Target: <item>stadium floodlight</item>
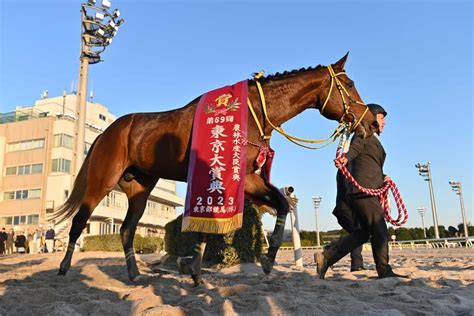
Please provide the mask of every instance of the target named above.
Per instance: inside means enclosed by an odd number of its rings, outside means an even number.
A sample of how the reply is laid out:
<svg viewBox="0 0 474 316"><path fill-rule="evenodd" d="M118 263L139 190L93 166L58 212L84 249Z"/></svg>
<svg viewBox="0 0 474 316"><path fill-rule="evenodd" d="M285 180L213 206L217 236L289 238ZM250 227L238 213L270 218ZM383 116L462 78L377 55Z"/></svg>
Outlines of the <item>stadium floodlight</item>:
<svg viewBox="0 0 474 316"><path fill-rule="evenodd" d="M103 21L105 17L105 15L104 14L100 12L96 12L95 15L95 19L99 21Z"/></svg>
<svg viewBox="0 0 474 316"><path fill-rule="evenodd" d="M111 7L111 2L107 0L102 0L102 7L108 9Z"/></svg>
<svg viewBox="0 0 474 316"><path fill-rule="evenodd" d="M96 34L99 35L103 37L105 36L105 31L101 28L100 28L96 30Z"/></svg>
<svg viewBox="0 0 474 316"><path fill-rule="evenodd" d="M112 14L113 19L114 18L118 18L120 15L120 11L117 9L115 9Z"/></svg>

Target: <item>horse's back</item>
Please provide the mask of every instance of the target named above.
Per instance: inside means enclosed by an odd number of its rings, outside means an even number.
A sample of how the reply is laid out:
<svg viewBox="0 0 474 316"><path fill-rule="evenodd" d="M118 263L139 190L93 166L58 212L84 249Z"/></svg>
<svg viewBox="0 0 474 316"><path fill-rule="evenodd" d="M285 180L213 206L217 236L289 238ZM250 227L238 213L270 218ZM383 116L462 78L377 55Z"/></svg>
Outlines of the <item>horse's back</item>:
<svg viewBox="0 0 474 316"><path fill-rule="evenodd" d="M117 119L103 134L109 134L108 138L113 139L116 145L125 147L129 166L134 166L149 174L155 174L160 177L182 181L185 181L187 174L187 166L189 159L189 150L191 135L192 125L194 117L195 106L189 106L175 110L163 112L139 113L133 113L125 115Z"/></svg>

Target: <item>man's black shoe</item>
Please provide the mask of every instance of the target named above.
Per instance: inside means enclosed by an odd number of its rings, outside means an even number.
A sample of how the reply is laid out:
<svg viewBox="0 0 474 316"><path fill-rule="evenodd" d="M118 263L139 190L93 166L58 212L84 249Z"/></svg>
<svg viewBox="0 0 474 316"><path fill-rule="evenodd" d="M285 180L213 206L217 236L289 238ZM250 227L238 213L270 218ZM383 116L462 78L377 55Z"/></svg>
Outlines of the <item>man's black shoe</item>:
<svg viewBox="0 0 474 316"><path fill-rule="evenodd" d="M389 272L383 275L378 277L380 279L391 277L404 278L409 278L409 276L404 275L400 275L396 273L392 272L394 271L389 271Z"/></svg>

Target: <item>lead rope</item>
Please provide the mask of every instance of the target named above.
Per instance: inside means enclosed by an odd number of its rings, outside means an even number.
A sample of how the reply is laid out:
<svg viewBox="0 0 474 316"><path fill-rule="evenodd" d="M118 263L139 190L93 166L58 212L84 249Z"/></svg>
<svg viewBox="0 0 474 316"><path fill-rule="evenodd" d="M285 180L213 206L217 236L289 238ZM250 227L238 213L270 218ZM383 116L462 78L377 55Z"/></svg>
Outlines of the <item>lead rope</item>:
<svg viewBox="0 0 474 316"><path fill-rule="evenodd" d="M339 169L347 180L350 183L362 192L372 196L378 196L381 205L384 211L385 220L395 226L403 226L407 221L408 217L408 213L399 191L394 181L390 179L386 181L383 187L376 189L371 189L363 188L354 178L348 170L346 166L341 166ZM341 137L336 153L336 158L344 157L346 153L342 149L346 144L348 140L348 136L345 132ZM398 217L395 219L392 218L390 210L389 190L391 190L397 206L398 212Z"/></svg>

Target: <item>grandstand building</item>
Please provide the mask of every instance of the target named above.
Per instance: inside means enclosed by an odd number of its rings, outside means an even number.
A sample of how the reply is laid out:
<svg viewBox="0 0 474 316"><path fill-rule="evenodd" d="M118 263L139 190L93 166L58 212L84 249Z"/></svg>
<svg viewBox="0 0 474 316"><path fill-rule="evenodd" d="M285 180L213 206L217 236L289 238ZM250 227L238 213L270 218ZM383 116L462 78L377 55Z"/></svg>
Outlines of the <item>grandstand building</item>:
<svg viewBox="0 0 474 316"><path fill-rule="evenodd" d="M13 227L27 231L41 225L56 224L46 221L53 210L64 202L70 194L73 182L74 144L76 93L62 96L49 98L45 95L32 106L18 107L13 112L0 114L0 227ZM176 182L160 179L150 196L143 216L138 225L137 232L143 236L163 236L165 224L176 217L176 207L183 205L183 199L176 194ZM85 233L92 235L118 233L127 211L127 197L117 186L98 205L88 223ZM87 102L86 111L84 155L88 151L95 138L107 128L116 118L105 106L99 103ZM68 231L68 225L55 226L57 233L65 235Z"/></svg>

